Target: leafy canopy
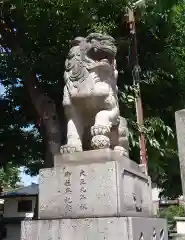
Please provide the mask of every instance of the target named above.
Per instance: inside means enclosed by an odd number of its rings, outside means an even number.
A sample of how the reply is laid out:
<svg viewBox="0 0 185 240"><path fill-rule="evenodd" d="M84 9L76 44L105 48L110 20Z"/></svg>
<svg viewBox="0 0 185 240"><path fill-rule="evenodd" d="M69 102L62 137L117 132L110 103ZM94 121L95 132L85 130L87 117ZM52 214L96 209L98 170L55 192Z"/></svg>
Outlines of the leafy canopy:
<svg viewBox="0 0 185 240"><path fill-rule="evenodd" d="M0 159L2 166L12 161L14 165L24 165L28 167L31 173L36 173L41 166L44 152L43 141L45 137L40 130L40 119L24 83L35 85L54 101L61 119L63 118L61 105L62 99L64 63L70 44L70 40L77 36L86 36L89 32L96 31L111 34L116 40L118 49L117 62L119 73L120 106L121 114L127 117L129 123L131 146L131 157L139 163L138 136L140 130L145 133L147 144L150 175L155 183L164 190L164 193L172 197L180 194L181 190L176 142L174 138L175 129L174 120L174 112L183 107L184 103L184 35L183 27L184 19L184 2L172 0L158 1L154 4L149 2L144 9L136 11L139 61L142 69L141 76L141 88L145 121L144 127L140 129L136 123L134 100L135 89L132 85L131 64L128 58L130 46L128 30L124 14L129 2L121 0L62 0L23 0L14 1L10 0L1 2L0 39L1 48L0 71L0 80L6 90L5 96L0 99L1 111L0 128L2 133L0 137ZM37 76L34 82L32 75Z"/></svg>
<svg viewBox="0 0 185 240"><path fill-rule="evenodd" d="M14 167L10 162L9 164L7 164L6 168L0 168L0 187L7 190L8 189L16 188L17 187L19 182L20 182L19 173L19 172L18 168Z"/></svg>

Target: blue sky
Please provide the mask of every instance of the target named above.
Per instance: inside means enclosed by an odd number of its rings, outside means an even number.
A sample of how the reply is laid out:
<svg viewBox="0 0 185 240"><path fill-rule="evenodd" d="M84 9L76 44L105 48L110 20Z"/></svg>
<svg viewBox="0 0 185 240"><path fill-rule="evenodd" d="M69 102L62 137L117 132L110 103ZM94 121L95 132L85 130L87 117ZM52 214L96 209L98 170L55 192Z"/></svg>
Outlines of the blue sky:
<svg viewBox="0 0 185 240"><path fill-rule="evenodd" d="M0 83L0 95L3 94L4 90L4 88Z"/></svg>
<svg viewBox="0 0 185 240"><path fill-rule="evenodd" d="M20 171L21 182L26 186L30 185L32 182L37 183L38 181L38 176L34 177L32 177L24 173L25 169L22 167L21 166ZM4 92L4 88L0 83L0 94L1 96Z"/></svg>
<svg viewBox="0 0 185 240"><path fill-rule="evenodd" d="M24 173L24 168L22 167L20 168L20 172L21 182L26 186L27 186L33 183L38 183L38 176L34 177L32 177Z"/></svg>

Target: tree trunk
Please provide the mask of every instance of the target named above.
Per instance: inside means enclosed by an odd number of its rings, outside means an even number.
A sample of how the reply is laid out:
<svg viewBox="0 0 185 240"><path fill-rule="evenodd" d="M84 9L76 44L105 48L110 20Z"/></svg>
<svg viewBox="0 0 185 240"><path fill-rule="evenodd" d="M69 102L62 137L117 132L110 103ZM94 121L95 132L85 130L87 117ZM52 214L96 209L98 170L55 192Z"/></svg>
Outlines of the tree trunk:
<svg viewBox="0 0 185 240"><path fill-rule="evenodd" d="M45 157L44 162L46 167L51 167L53 164L53 159L55 154L59 153L62 139L61 129L59 119L54 101L50 99L48 95L42 92L38 87L38 80L35 73L30 71L30 67L28 63L28 56L24 55L24 50L19 46L20 40L23 36L17 31L14 35L14 31L10 31L8 35L5 35L6 38L1 38L1 43L7 53L10 48L13 55L14 51L17 57L19 55L17 59L17 68L22 69L23 77L23 85L27 90L31 99L33 105L35 109L43 124L42 129L43 138L45 145ZM1 23L0 27L3 32L7 32L6 29L12 29L12 23L10 18L8 23Z"/></svg>
<svg viewBox="0 0 185 240"><path fill-rule="evenodd" d="M41 134L43 138L45 149L45 156L44 163L45 167L52 167L54 162L54 155L55 155L60 152L60 148L62 139L61 128L58 115L54 101L50 99L48 95L43 93L36 85L36 78L35 76L28 80L30 81L25 81L25 86L27 89L29 93L32 103L34 106L38 115L42 120L41 129Z"/></svg>

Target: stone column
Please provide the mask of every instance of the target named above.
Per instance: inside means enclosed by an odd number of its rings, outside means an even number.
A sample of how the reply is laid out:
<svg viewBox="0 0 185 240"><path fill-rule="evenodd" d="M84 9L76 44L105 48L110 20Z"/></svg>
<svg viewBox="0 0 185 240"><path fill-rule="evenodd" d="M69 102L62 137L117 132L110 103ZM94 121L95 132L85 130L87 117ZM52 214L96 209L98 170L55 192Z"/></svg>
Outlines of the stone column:
<svg viewBox="0 0 185 240"><path fill-rule="evenodd" d="M185 201L185 109L178 111L175 113L176 127L177 137L178 147L179 157L180 165L181 177L182 185L183 197Z"/></svg>

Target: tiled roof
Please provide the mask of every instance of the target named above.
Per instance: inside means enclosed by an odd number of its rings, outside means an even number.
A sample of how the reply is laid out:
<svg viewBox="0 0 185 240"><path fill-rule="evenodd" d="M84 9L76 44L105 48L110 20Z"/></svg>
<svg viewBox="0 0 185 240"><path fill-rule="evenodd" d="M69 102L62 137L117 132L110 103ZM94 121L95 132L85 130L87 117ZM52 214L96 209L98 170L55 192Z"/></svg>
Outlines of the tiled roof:
<svg viewBox="0 0 185 240"><path fill-rule="evenodd" d="M23 187L16 189L12 191L5 192L0 195L0 198L16 197L19 196L29 196L38 195L38 184L34 184L33 182L33 184L27 187Z"/></svg>

